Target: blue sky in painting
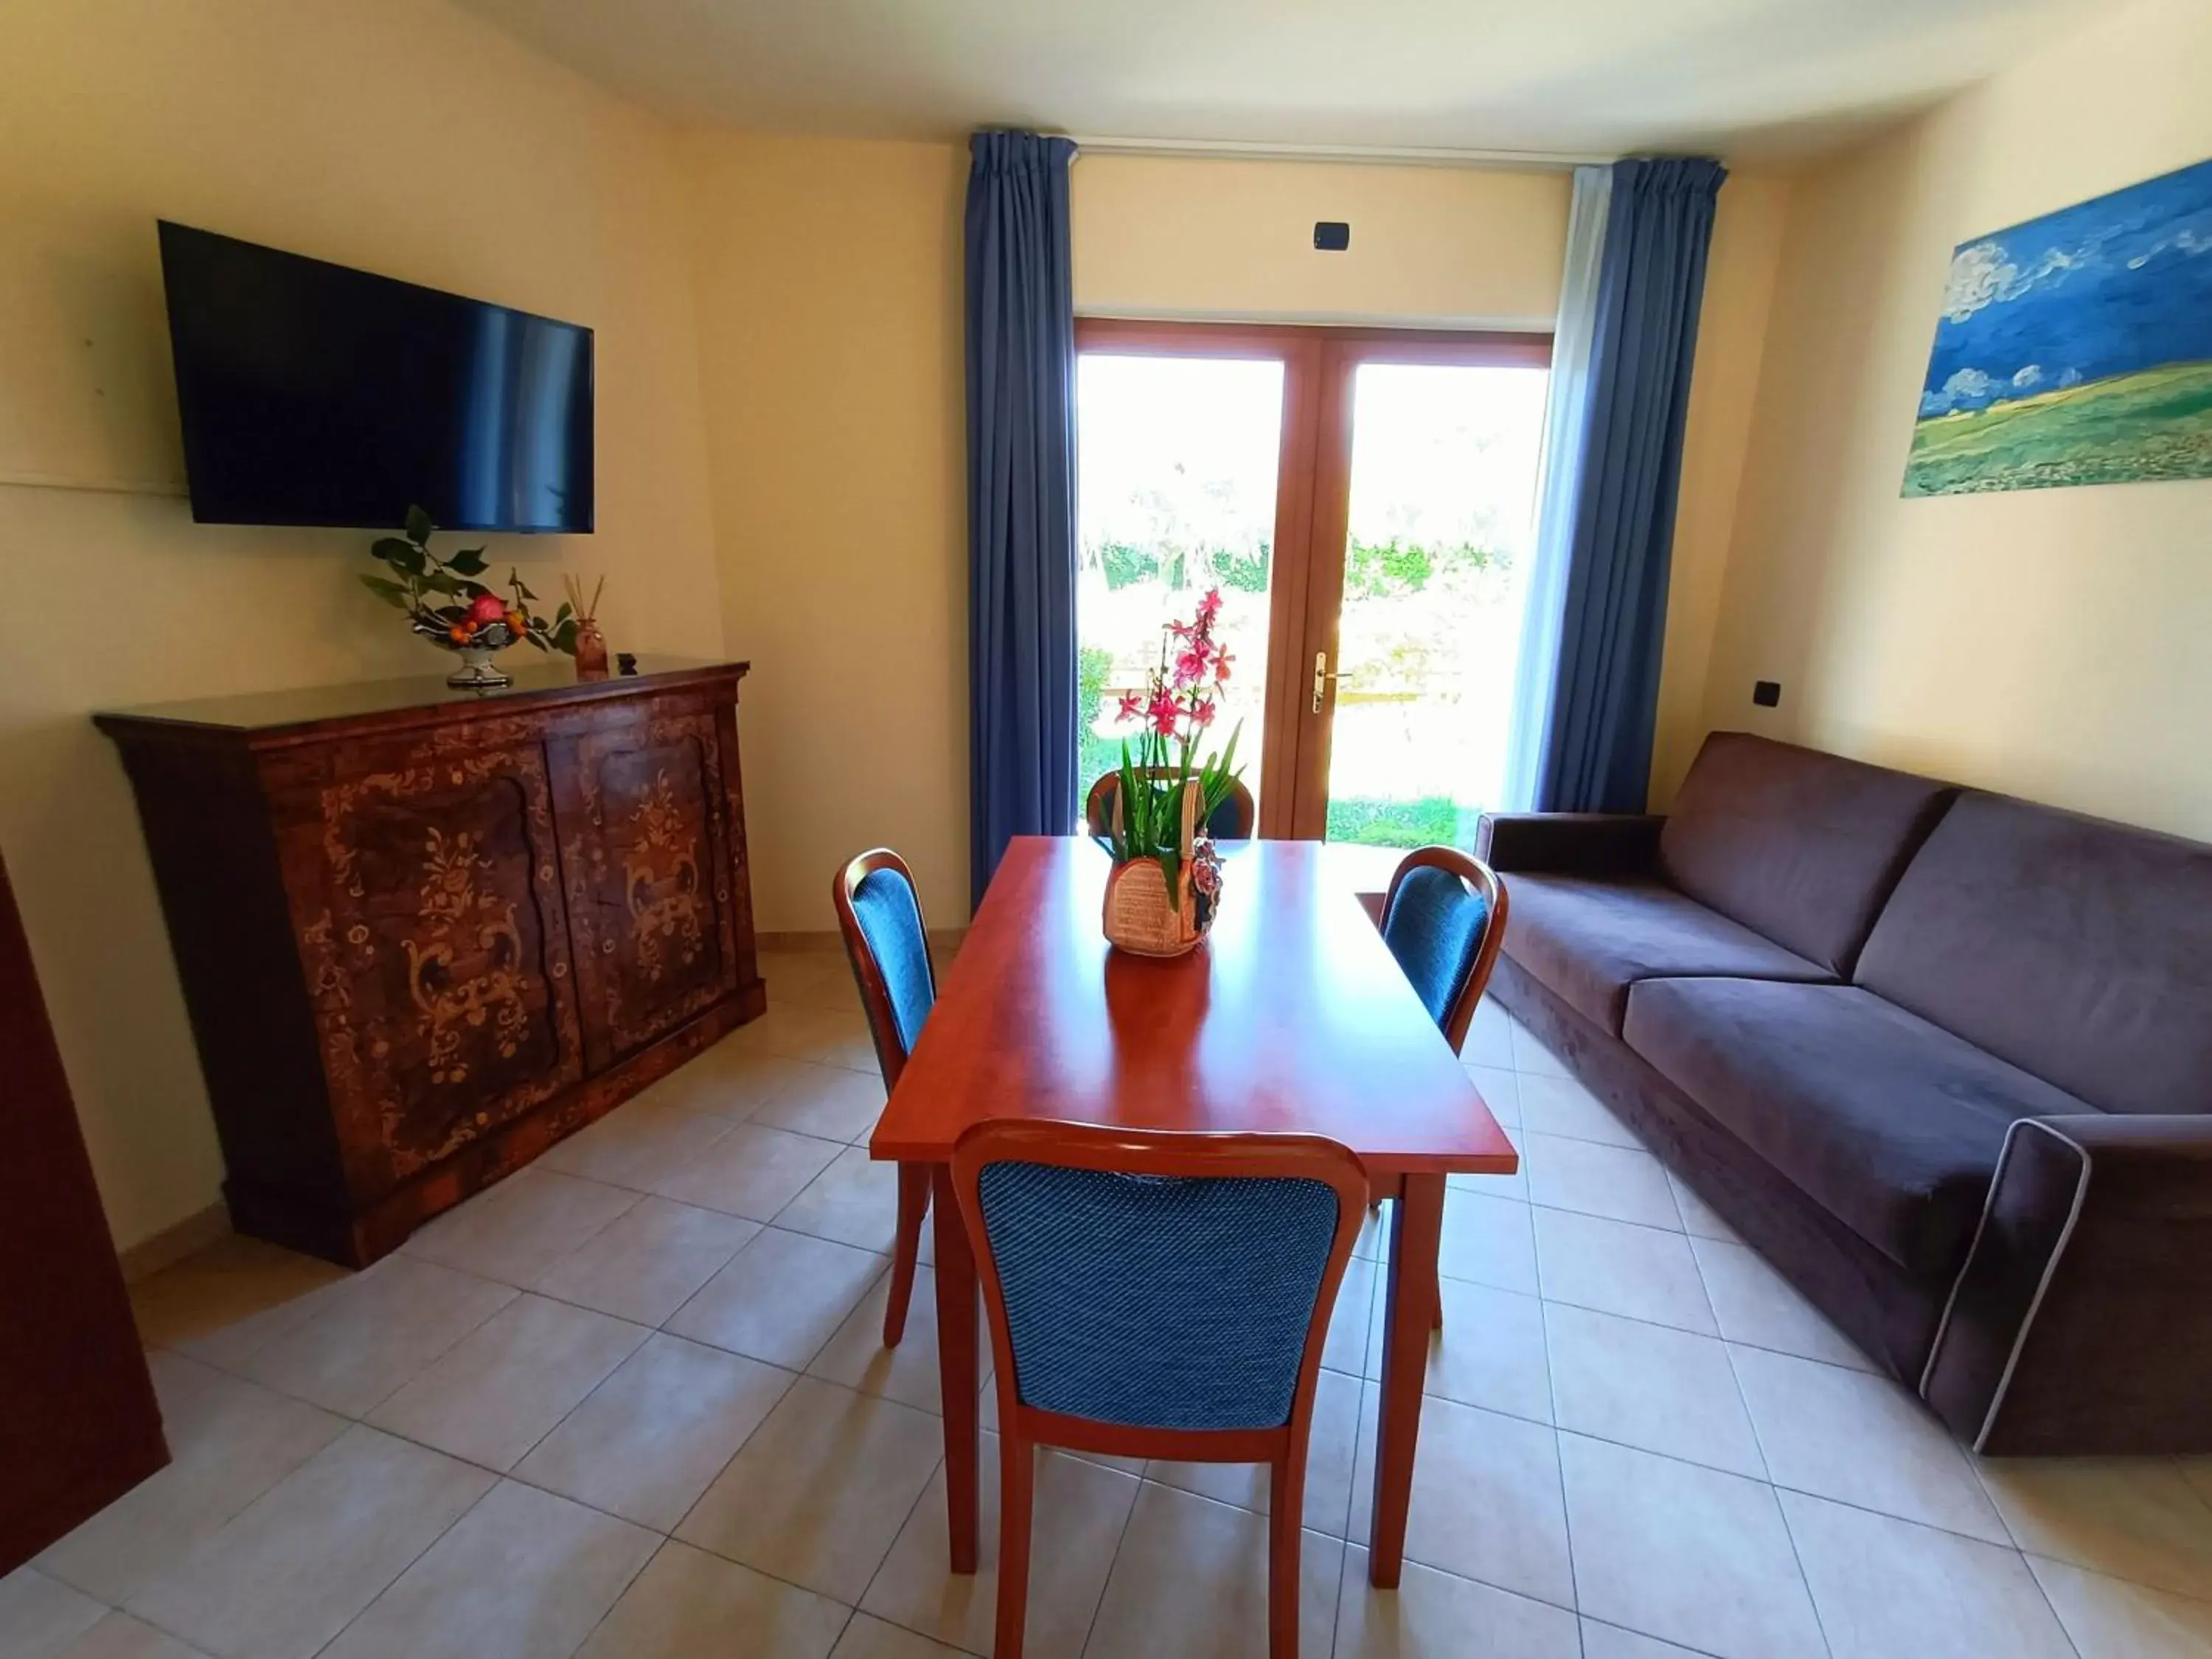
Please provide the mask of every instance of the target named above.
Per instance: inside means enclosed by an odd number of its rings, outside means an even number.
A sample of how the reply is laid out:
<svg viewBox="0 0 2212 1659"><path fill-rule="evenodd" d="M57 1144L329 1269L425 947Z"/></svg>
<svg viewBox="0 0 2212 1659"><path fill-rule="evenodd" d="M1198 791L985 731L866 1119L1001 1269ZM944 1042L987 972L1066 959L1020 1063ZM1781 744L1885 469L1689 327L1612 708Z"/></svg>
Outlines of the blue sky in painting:
<svg viewBox="0 0 2212 1659"><path fill-rule="evenodd" d="M2212 160L1962 244L1954 255L1921 405L1922 416L1984 407L1992 403L2170 362L2212 360Z"/></svg>

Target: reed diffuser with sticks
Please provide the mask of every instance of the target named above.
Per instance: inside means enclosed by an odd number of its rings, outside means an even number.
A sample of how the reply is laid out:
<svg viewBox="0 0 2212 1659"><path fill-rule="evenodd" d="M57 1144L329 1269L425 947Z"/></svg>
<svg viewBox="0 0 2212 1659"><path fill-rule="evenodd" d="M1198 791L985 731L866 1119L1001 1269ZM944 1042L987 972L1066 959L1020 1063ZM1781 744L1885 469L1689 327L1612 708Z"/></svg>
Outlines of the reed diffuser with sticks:
<svg viewBox="0 0 2212 1659"><path fill-rule="evenodd" d="M564 572L563 581L576 626L573 648L579 678L604 678L610 672L605 640L595 617L606 580L603 574L598 580L587 605L580 578Z"/></svg>

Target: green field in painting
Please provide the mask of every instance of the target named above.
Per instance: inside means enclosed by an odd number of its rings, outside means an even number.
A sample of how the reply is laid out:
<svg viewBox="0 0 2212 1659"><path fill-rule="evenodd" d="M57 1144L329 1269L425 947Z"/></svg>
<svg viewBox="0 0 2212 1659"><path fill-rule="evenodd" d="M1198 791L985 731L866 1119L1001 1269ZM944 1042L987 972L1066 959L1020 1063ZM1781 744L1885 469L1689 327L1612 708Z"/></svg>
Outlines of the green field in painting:
<svg viewBox="0 0 2212 1659"><path fill-rule="evenodd" d="M2212 362L2172 364L1989 406L1980 410L1923 418L1916 428L1902 492L1909 496L2212 477Z"/></svg>

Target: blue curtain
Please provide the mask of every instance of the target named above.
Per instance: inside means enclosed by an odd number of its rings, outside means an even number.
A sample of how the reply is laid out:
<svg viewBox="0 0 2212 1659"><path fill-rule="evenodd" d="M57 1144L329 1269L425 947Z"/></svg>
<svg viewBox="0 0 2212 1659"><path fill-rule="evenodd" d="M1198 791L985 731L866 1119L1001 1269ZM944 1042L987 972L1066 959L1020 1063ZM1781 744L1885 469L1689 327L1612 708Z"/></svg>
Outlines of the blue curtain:
<svg viewBox="0 0 2212 1659"><path fill-rule="evenodd" d="M1068 184L1075 146L1067 139L1001 131L974 134L965 213L965 241L971 731L971 903L978 904L1011 836L1066 833L1073 827L1076 795L1078 693L1075 636L1074 357Z"/></svg>
<svg viewBox="0 0 2212 1659"><path fill-rule="evenodd" d="M1614 164L1590 351L1589 405L1556 668L1534 799L1539 811L1641 811L1646 805L1686 401L1717 196L1727 173L1710 159L1627 160Z"/></svg>

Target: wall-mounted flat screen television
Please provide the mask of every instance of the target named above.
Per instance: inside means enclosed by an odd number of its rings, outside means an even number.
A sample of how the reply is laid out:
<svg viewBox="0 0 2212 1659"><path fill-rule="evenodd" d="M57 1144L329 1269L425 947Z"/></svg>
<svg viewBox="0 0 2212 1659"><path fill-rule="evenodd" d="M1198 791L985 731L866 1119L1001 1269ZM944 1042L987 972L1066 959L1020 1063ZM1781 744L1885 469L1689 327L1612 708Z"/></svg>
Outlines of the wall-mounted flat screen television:
<svg viewBox="0 0 2212 1659"><path fill-rule="evenodd" d="M397 528L417 502L441 528L587 533L593 528L593 337L592 330L162 221L158 228L193 518L203 523Z"/></svg>

